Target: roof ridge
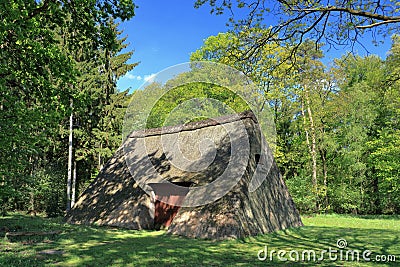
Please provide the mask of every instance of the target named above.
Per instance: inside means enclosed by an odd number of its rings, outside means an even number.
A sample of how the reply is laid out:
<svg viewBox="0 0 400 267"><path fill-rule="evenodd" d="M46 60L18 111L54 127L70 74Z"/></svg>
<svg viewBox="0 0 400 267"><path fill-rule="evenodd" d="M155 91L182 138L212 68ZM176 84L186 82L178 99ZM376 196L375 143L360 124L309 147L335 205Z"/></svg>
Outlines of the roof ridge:
<svg viewBox="0 0 400 267"><path fill-rule="evenodd" d="M176 125L149 129L133 131L127 138L138 138L158 135L165 134L169 134L176 133L184 131L189 131L213 126L220 125L236 121L247 119L252 119L256 123L258 123L255 114L250 110L243 111L245 112L231 114L199 121Z"/></svg>

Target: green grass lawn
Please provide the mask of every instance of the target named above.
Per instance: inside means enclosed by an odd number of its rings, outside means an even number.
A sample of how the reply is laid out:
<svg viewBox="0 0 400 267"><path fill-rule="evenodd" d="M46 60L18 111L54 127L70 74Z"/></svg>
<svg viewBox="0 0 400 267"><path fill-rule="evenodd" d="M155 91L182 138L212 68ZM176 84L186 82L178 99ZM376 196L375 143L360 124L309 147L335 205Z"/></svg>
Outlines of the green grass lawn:
<svg viewBox="0 0 400 267"><path fill-rule="evenodd" d="M190 239L167 235L164 231L143 231L125 230L100 227L91 227L63 224L60 219L49 219L19 214L13 214L6 217L0 217L0 266L140 266L273 266L280 265L287 266L310 265L317 265L318 261L279 261L277 253L273 253L273 263L269 258L271 250L283 250L287 251L283 257L289 260L289 252L294 258L298 252L301 259L302 250L315 250L318 258L322 250L337 249L337 239L346 239L347 247L342 250L344 259L347 250L372 251L370 258L372 262L365 262L360 254L360 262L329 260L327 254L324 260L319 262L319 266L400 266L400 216L369 216L327 215L303 216L304 227L237 240L218 241ZM62 234L45 237L15 237L10 240L3 238L6 231L49 231L52 230L62 230ZM374 258L378 255L392 255L396 256L396 262L377 263ZM264 261L258 260L257 253L266 246L268 250L268 258ZM340 256L339 252L333 255Z"/></svg>

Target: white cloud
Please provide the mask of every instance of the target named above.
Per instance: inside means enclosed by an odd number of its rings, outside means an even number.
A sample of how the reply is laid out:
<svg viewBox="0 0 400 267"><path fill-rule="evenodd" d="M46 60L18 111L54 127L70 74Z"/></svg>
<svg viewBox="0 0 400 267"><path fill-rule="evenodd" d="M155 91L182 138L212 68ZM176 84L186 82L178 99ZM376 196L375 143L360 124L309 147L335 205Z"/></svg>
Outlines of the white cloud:
<svg viewBox="0 0 400 267"><path fill-rule="evenodd" d="M157 74L151 73L153 74L146 75L145 74L143 78L145 82L153 82L156 75Z"/></svg>
<svg viewBox="0 0 400 267"><path fill-rule="evenodd" d="M142 76L140 75L134 75L128 72L122 77L126 79L133 80L141 81L143 80L145 82L153 82L156 75L154 73Z"/></svg>
<svg viewBox="0 0 400 267"><path fill-rule="evenodd" d="M128 72L128 73L125 74L124 78L132 80L138 80L138 81L142 80L142 77L139 75L134 75Z"/></svg>

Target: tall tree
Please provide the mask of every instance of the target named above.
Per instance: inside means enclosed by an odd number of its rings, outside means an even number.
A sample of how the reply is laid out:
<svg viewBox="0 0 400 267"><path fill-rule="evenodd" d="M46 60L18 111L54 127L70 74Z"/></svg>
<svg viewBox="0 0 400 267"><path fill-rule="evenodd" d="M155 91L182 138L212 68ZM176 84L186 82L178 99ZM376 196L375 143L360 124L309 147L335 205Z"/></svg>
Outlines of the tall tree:
<svg viewBox="0 0 400 267"><path fill-rule="evenodd" d="M254 82L258 90L252 93L251 98L255 100L253 104L254 112L259 113L272 108L274 117L276 123L283 121L276 118L280 117L286 117L291 111L291 105L289 100L291 97L291 85L294 80L295 73L289 62L282 60L287 57L289 50L285 47L275 44L268 44L258 51L258 53L248 60L242 60L250 46L241 41L249 36L264 34L269 31L256 28L239 33L221 33L216 36L211 36L206 39L203 46L191 54L191 60L207 60L226 64L241 71L250 79ZM271 140L271 145L275 151L275 156L280 160L284 155L280 144L282 135L278 133L285 130L287 125L283 124L276 124L278 134L277 140Z"/></svg>
<svg viewBox="0 0 400 267"><path fill-rule="evenodd" d="M348 200L342 201L363 212L376 214L392 212L398 209L397 200L391 193L396 190L391 181L397 174L389 170L400 163L395 160L398 151L391 148L396 145L398 123L396 111L399 104L398 89L389 84L387 78L392 77L388 63L375 56L363 58L358 57L343 59L337 61L339 69L337 81L341 88L336 100L337 104L341 106L338 110L341 114L336 125L335 131L341 143L340 151L342 155L337 163L344 172L337 175L347 187L336 184L335 199L342 200L344 195L353 195L354 202ZM349 208L343 205L344 210Z"/></svg>
<svg viewBox="0 0 400 267"><path fill-rule="evenodd" d="M17 208L24 203L20 197L29 186L29 177L43 156L45 148L49 143L49 139L53 136L61 118L65 116L67 111L69 90L67 84L73 80L73 67L71 61L59 48L53 34L52 28L56 26L53 15L56 17L62 12L54 2L46 3L47 12L53 16L39 16L40 6L34 1L16 1L6 2L2 1L1 5L0 56L0 110L0 178L3 184L0 194L1 208Z"/></svg>
<svg viewBox="0 0 400 267"><path fill-rule="evenodd" d="M326 199L327 170L326 161L323 169L324 173L320 175L318 158L321 153L323 160L326 156L323 147L325 113L321 111L330 97L332 92L329 77L325 72L325 67L320 61L323 52L313 50L313 44L310 40L302 44L296 52L298 60L292 63L282 61L290 52L291 48L274 44L264 45L251 60L241 61L249 46L240 41L248 36L267 34L270 30L250 29L248 31L237 34L231 32L217 34L206 39L203 46L191 55L191 60L209 60L230 65L244 72L260 88L256 93L258 99L258 108L267 107L272 108L277 129L277 144L274 153L278 163L282 168L285 178L289 178L294 175L298 175L299 169L307 169L309 161L311 178L308 187L313 189L308 191L315 195L313 199L314 205L313 210L317 209L320 202L319 198ZM304 142L307 146L299 145L299 142ZM324 177L321 182L318 178L320 176Z"/></svg>
<svg viewBox="0 0 400 267"><path fill-rule="evenodd" d="M73 178L72 172L76 173L81 183L87 182L100 171L105 160L112 155L113 151L120 146L122 118L119 109L126 107L126 98L127 92L117 92L116 83L120 76L133 69L138 63L130 64L126 63L131 58L132 52L124 53L119 52L128 46L124 44L125 38L119 38L120 32L117 28L118 25L111 20L106 24L109 28L109 38L115 38L114 45L110 47L104 47L94 50L94 41L90 39L86 40L80 40L77 47L69 53L74 55L78 72L79 74L74 85L75 90L74 123L73 136L74 134L74 152L69 161L69 166L75 166L88 171L68 170L69 183L67 183L67 193L70 200L67 204L67 208L70 208L70 202L74 202L71 192L75 191L77 176L74 183L69 182ZM73 189L68 189L71 185Z"/></svg>
<svg viewBox="0 0 400 267"><path fill-rule="evenodd" d="M117 40L113 37L107 24L110 18L125 20L133 16L135 5L130 1L56 1L52 0L34 1L14 0L0 3L0 15L2 19L0 26L0 61L0 122L0 181L3 185L0 190L1 209L25 207L25 197L31 189L33 175L40 165L49 158L48 152L51 146L56 146L59 125L72 111L69 107L69 102L74 93L71 86L75 83L77 73L71 56L61 47L58 33L59 29L65 29L66 34L60 37L65 38L71 38L67 45L90 39L94 41L92 49L114 47Z"/></svg>

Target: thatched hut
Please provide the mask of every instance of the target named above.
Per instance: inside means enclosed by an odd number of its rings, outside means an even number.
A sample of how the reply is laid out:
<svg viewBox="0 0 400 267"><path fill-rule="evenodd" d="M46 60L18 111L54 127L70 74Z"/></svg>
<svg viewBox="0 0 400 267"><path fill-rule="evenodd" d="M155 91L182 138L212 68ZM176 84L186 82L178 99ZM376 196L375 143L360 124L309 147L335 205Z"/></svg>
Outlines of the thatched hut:
<svg viewBox="0 0 400 267"><path fill-rule="evenodd" d="M169 233L188 237L217 239L236 238L265 233L292 227L302 226L301 219L265 140L255 117L250 111L243 113L175 126L133 132L127 139L124 144L107 163L98 176L79 198L76 204L66 217L69 223L106 225L135 229L153 229L166 228ZM184 157L180 156L173 150L177 148Z"/></svg>

